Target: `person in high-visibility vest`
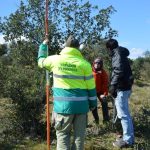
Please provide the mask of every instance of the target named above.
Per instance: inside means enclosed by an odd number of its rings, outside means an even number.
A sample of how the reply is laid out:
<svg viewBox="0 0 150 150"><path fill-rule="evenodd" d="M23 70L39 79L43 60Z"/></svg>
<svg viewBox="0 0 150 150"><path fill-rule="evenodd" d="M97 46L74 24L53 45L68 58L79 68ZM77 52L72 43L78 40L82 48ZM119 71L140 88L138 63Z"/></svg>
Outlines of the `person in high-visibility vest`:
<svg viewBox="0 0 150 150"><path fill-rule="evenodd" d="M71 148L78 150L83 150L84 146L85 132L87 124L87 114L89 110L93 110L97 105L97 98L96 94L95 83L92 73L92 68L89 62L84 59L79 49L80 44L78 40L72 35L70 35L66 42L65 48L61 51L59 55L47 56L46 51L46 45L48 41L47 39L40 45L38 55L38 66L46 69L53 72L53 90L54 108L53 108L55 115L55 126L57 138L57 150L67 150ZM73 127L73 144L71 145L70 139L72 127Z"/></svg>

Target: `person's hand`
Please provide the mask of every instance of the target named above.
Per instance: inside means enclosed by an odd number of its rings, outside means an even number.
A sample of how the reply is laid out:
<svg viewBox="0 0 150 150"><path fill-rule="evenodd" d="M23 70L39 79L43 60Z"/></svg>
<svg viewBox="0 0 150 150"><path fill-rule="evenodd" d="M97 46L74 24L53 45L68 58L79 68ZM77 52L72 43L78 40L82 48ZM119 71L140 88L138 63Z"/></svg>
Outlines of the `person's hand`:
<svg viewBox="0 0 150 150"><path fill-rule="evenodd" d="M117 96L116 86L115 85L111 85L109 89L109 91L112 96L112 97L116 98Z"/></svg>
<svg viewBox="0 0 150 150"><path fill-rule="evenodd" d="M107 96L104 95L100 95L100 98L103 99Z"/></svg>
<svg viewBox="0 0 150 150"><path fill-rule="evenodd" d="M47 45L49 41L47 37L43 42L43 44L46 44Z"/></svg>

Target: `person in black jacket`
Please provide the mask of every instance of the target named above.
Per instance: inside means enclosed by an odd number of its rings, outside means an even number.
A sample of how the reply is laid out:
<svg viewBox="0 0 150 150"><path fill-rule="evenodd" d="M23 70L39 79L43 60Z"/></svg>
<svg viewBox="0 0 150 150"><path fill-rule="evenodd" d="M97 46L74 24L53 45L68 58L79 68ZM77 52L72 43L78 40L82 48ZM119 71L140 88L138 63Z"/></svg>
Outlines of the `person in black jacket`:
<svg viewBox="0 0 150 150"><path fill-rule="evenodd" d="M118 41L114 39L111 39L106 42L106 47L109 51L111 56L112 64L112 69L110 85L110 89L109 91L111 95L115 98L115 105L117 112L117 116L121 121L121 123L123 131L123 136L121 139L117 140L112 144L120 148L124 147L131 146L134 144L134 131L133 126L132 119L130 115L128 104L128 100L131 94L131 90L133 82L132 70L131 69L130 64L128 59L129 53L128 49L120 46L118 45Z"/></svg>

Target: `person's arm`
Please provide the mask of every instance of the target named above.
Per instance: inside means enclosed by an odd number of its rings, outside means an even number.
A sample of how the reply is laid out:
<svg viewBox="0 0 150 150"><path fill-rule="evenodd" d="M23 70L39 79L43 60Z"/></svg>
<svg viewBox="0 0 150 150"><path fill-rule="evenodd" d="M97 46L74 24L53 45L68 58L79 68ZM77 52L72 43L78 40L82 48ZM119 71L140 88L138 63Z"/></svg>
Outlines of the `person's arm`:
<svg viewBox="0 0 150 150"><path fill-rule="evenodd" d="M38 57L38 65L40 68L44 68L50 71L51 71L53 62L54 59L55 61L54 57L56 56L47 56L47 42L49 41L44 40L44 42L39 46Z"/></svg>
<svg viewBox="0 0 150 150"><path fill-rule="evenodd" d="M102 91L104 96L107 96L108 94L108 75L105 70L103 70L102 79Z"/></svg>
<svg viewBox="0 0 150 150"><path fill-rule="evenodd" d="M39 46L38 57L38 65L41 69L42 68L44 67L43 63L45 59L47 56L47 44L43 43Z"/></svg>
<svg viewBox="0 0 150 150"><path fill-rule="evenodd" d="M122 59L120 55L117 55L117 57L115 57L115 59L113 63L112 64L112 70L113 68L111 79L109 91L111 95L115 98L117 95L117 93L116 92L119 81L123 76L123 72L124 68L123 69Z"/></svg>
<svg viewBox="0 0 150 150"><path fill-rule="evenodd" d="M89 104L90 110L95 109L93 108L97 107L97 97L96 93L95 82L92 71L92 70L91 66L88 62L85 67L84 65L85 75L85 80L87 87L88 94L89 98Z"/></svg>
<svg viewBox="0 0 150 150"><path fill-rule="evenodd" d="M123 62L121 56L119 55L118 54L116 58L115 56L115 60L112 65L112 70L113 68L111 80L111 85L117 85L119 81L123 76L124 74L123 75L124 71Z"/></svg>

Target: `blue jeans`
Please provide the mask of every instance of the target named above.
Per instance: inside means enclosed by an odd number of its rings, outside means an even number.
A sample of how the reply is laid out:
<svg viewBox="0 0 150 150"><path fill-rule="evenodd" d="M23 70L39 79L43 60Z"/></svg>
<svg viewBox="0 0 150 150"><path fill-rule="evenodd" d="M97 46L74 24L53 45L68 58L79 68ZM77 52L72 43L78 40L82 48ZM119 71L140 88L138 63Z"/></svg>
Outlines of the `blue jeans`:
<svg viewBox="0 0 150 150"><path fill-rule="evenodd" d="M120 120L121 118L121 123L123 131L123 140L127 142L129 144L133 144L134 142L134 131L133 127L132 118L131 119L128 103L128 101L131 94L131 90L127 90L129 91L119 91L117 92L117 96L115 100L115 104L117 112L117 115Z"/></svg>

